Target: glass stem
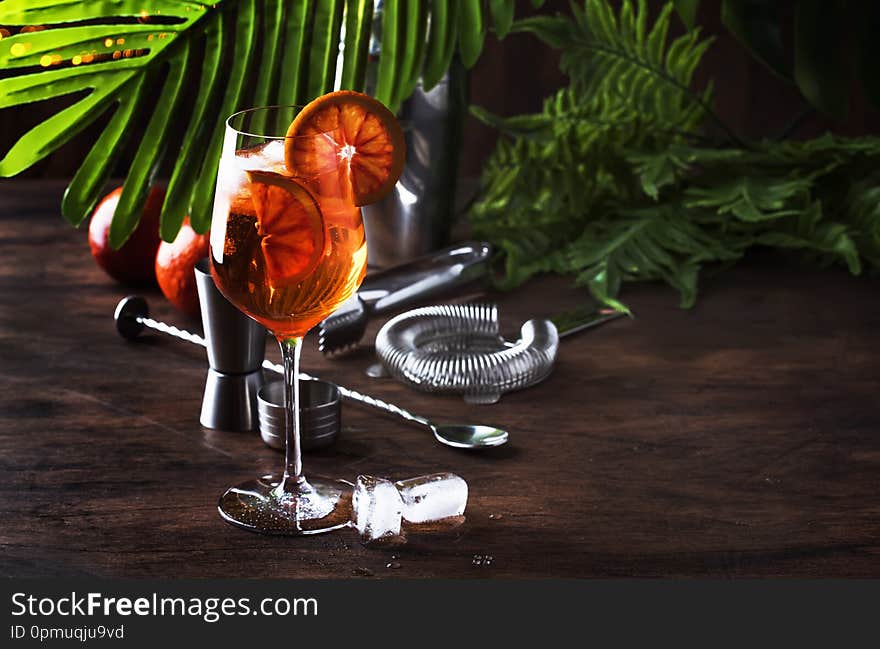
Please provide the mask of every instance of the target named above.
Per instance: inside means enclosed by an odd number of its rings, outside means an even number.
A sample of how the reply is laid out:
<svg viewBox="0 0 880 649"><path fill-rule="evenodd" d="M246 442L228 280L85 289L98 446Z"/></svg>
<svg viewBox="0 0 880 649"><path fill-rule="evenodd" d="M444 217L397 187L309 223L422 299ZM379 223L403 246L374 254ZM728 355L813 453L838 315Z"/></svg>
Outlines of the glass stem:
<svg viewBox="0 0 880 649"><path fill-rule="evenodd" d="M284 376L285 436L285 464L284 479L282 483L295 482L299 481L302 473L301 447L300 410L299 377L299 365L303 338L278 338L283 358Z"/></svg>

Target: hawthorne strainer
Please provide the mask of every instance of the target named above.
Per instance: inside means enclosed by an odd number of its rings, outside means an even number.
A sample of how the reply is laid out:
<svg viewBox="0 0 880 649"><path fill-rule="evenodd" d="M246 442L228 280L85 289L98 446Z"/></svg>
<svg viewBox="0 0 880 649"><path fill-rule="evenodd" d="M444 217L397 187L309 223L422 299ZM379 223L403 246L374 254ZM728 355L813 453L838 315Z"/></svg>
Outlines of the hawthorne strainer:
<svg viewBox="0 0 880 649"><path fill-rule="evenodd" d="M522 324L519 341L509 343L501 336L497 306L493 304L462 304L422 307L398 315L383 326L376 339L376 351L387 372L399 381L426 392L462 394L467 403L489 404L497 402L504 393L528 387L545 379L552 370L558 349L559 337L556 327L550 320L534 319Z"/></svg>

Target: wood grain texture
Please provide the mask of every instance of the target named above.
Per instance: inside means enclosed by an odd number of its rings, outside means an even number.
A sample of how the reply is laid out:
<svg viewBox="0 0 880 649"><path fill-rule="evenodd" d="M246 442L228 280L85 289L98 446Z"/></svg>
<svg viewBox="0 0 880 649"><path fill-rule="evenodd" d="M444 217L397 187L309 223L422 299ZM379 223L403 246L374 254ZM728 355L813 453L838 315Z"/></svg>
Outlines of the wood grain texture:
<svg viewBox="0 0 880 649"><path fill-rule="evenodd" d="M311 342L303 353L303 370L389 400L433 418L493 423L511 431L511 445L481 455L440 447L422 430L353 405L345 405L343 436L334 448L305 456L307 471L352 479L360 472L400 478L452 469L469 481L468 521L449 536L415 538L403 549L364 549L351 532L301 539L262 537L223 524L214 507L225 486L280 468L281 456L254 436L202 430L197 421L207 362L199 349L152 333L128 344L116 335L111 317L116 302L129 291L107 279L91 260L84 231L72 230L58 215L63 182L3 181L0 195L0 575L62 575L202 577L362 577L823 576L880 576L880 343L878 281L757 259L705 282L698 307L682 312L672 291L659 285L628 288L624 297L639 316L563 341L557 370L543 385L504 397L497 406L467 406L459 398L421 395L391 381L368 380L362 373L373 357L368 348L344 360L324 360ZM547 278L499 298L506 332L514 337L522 320L562 310L580 296L565 281ZM199 327L171 310L156 290L145 291L155 317L182 326ZM492 555L491 565L474 565L473 555Z"/></svg>

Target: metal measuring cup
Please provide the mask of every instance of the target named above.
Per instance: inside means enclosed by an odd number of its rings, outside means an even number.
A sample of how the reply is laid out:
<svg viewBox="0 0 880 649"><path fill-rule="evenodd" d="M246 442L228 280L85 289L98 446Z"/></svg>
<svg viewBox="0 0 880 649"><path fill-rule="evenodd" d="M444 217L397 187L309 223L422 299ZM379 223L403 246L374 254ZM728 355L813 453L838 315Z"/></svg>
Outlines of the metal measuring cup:
<svg viewBox="0 0 880 649"><path fill-rule="evenodd" d="M341 429L341 395L337 386L328 382L314 379L299 381L300 401L301 447L304 451L325 447L333 443ZM264 385L258 393L258 414L260 434L263 441L272 448L283 450L285 446L285 411L283 405L284 381L273 381Z"/></svg>
<svg viewBox="0 0 880 649"><path fill-rule="evenodd" d="M265 354L266 329L235 308L218 290L210 271L209 258L204 258L195 264L195 273L209 366L203 398L200 419L201 425L207 428L231 431L251 431L257 428L255 417L257 393L264 383L262 364Z"/></svg>

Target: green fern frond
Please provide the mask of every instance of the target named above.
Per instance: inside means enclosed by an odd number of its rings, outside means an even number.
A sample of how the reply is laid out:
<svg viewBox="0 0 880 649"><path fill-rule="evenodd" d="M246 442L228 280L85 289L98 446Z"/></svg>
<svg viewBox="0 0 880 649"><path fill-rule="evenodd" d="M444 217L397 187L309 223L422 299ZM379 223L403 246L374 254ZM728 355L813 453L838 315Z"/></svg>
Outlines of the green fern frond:
<svg viewBox="0 0 880 649"><path fill-rule="evenodd" d="M876 173L867 173L863 180L850 184L842 202L843 207L839 218L844 219L850 227L851 236L861 256L867 260L871 267L880 270L880 176Z"/></svg>
<svg viewBox="0 0 880 649"><path fill-rule="evenodd" d="M738 259L746 245L729 246L729 242L696 224L680 218L678 210L668 206L661 210L651 208L620 211L613 220L588 226L580 238L570 244L567 255L571 270L578 273L577 283L587 285L597 299L601 299L609 278L617 282L635 279L646 280L663 280L680 291L683 307L692 306L696 298L698 271L703 263ZM606 273L597 277L593 271L593 267L601 267Z"/></svg>
<svg viewBox="0 0 880 649"><path fill-rule="evenodd" d="M505 287L515 286L538 272L569 274L603 303L625 311L617 295L624 281L662 280L680 292L682 306L692 306L697 296L699 271L707 264L735 262L753 245L797 251L816 263L844 263L853 274L861 271L863 260L880 269L880 145L880 138L845 139L828 136L805 142L755 142L739 147L735 135L721 148L698 131L701 123L717 119L710 109L711 85L700 91L692 89L694 72L708 45L695 30L670 41L667 36L673 4L667 4L649 27L645 2L624 1L616 13L609 0L585 0L583 8L573 4L573 16L540 16L516 23L511 31L531 32L561 51L561 65L571 78L570 85L546 99L541 113L502 118L476 108L473 114L505 133L484 169L482 194L469 213L475 233L496 243L506 260Z"/></svg>
<svg viewBox="0 0 880 649"><path fill-rule="evenodd" d="M541 16L522 20L515 24L513 31L530 32L562 50L560 67L571 79L572 88L582 100L592 104L591 112L600 114L623 106L660 130L693 132L706 117L717 119L709 106L711 89L696 92L691 86L696 67L711 43L711 39L701 39L698 31L692 31L667 43L667 35L672 12L671 5L665 6L651 28L647 29L648 10L645 0L639 0L637 8L628 0L622 3L619 14L615 14L607 0L586 0L583 10L573 3L574 19Z"/></svg>
<svg viewBox="0 0 880 649"><path fill-rule="evenodd" d="M743 221L752 222L795 216L801 212L800 207L789 207L793 199L807 196L811 185L811 179L800 177L785 179L763 176L746 175L731 178L708 187L696 186L685 189L683 206L687 208L707 208L720 215L729 214Z"/></svg>

